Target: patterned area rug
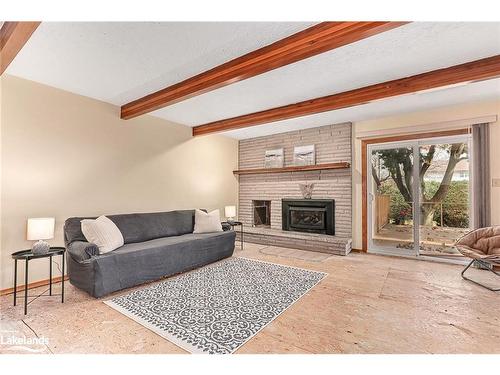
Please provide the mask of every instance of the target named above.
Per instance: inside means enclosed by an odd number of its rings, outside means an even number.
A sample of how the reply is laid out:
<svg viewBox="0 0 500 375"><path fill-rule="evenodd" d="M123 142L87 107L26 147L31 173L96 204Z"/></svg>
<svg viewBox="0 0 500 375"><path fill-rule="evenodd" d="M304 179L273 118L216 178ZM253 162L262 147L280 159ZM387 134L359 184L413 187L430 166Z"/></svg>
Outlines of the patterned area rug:
<svg viewBox="0 0 500 375"><path fill-rule="evenodd" d="M192 353L229 354L234 352L324 278L327 274L319 272L237 257L232 257L190 272L176 276L159 283L103 302L184 349Z"/></svg>

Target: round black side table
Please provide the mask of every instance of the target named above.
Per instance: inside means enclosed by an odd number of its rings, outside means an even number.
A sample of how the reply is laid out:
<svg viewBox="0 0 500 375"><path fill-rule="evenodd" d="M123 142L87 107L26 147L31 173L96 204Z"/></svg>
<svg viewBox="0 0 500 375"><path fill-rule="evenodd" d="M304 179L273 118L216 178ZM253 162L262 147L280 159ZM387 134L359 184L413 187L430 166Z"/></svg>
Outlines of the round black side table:
<svg viewBox="0 0 500 375"><path fill-rule="evenodd" d="M236 226L240 226L240 234L241 250L243 250L243 233L244 235L243 226L243 222L239 221L224 221L223 224L229 224L234 232L235 229L233 228Z"/></svg>
<svg viewBox="0 0 500 375"><path fill-rule="evenodd" d="M17 298L17 266L18 260L25 260L25 274L24 303L24 314L27 314L28 297L36 297L29 303L42 296L47 296L45 293L47 290L36 296L28 296L28 286L29 264L30 260L42 258L50 258L49 265L49 296L53 296L52 291L52 256L62 255L61 278L61 303L64 303L64 283L65 261L65 247L51 247L48 253L44 254L33 254L31 249L19 251L11 254L11 255L14 260L14 306L16 306Z"/></svg>

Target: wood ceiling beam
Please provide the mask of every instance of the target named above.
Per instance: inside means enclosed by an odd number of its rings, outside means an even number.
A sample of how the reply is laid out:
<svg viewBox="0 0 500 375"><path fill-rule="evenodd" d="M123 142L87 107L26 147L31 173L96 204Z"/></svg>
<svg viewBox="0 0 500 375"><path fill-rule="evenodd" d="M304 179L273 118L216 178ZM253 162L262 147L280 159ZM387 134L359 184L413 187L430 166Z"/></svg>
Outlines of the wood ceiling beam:
<svg viewBox="0 0 500 375"><path fill-rule="evenodd" d="M190 98L258 75L345 45L352 43L406 24L408 22L323 22L259 49L249 53L178 83L121 106L121 119L129 119Z"/></svg>
<svg viewBox="0 0 500 375"><path fill-rule="evenodd" d="M193 135L195 136L249 127L299 117L360 105L377 100L457 84L492 79L500 77L500 54L491 57L408 77L372 85L352 90L266 110L200 125L193 128Z"/></svg>
<svg viewBox="0 0 500 375"><path fill-rule="evenodd" d="M0 30L0 74L1 76L14 59L37 28L41 22L4 22Z"/></svg>

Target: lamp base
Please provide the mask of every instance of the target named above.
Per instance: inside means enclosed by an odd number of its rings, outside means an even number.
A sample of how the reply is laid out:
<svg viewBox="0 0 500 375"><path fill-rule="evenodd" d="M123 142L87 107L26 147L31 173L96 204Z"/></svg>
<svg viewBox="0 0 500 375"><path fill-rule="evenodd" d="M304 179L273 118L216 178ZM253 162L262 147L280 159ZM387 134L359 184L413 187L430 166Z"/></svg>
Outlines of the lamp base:
<svg viewBox="0 0 500 375"><path fill-rule="evenodd" d="M32 249L33 254L38 255L46 254L49 252L50 248L50 244L45 241L41 240L40 240L33 244Z"/></svg>

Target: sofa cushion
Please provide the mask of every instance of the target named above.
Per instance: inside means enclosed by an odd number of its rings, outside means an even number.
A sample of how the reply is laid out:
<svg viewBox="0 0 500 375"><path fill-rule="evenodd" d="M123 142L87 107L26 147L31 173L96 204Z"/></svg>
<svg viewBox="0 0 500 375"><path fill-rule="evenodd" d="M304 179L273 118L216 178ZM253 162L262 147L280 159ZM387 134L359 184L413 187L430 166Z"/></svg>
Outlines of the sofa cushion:
<svg viewBox="0 0 500 375"><path fill-rule="evenodd" d="M64 226L64 238L65 246L68 247L71 243L76 242L87 242L87 241L81 230L81 221L84 219L94 219L97 217L71 217L66 220Z"/></svg>
<svg viewBox="0 0 500 375"><path fill-rule="evenodd" d="M181 236L165 237L143 242L126 244L115 251L93 257L87 261L93 263L95 275L94 285L86 287L93 296L99 297L110 292L140 284L166 276L192 269L224 258L232 255L234 249L235 231L226 231L217 233L197 234L190 233Z"/></svg>
<svg viewBox="0 0 500 375"><path fill-rule="evenodd" d="M105 216L101 216L96 219L85 219L81 221L81 228L84 235L88 242L98 246L100 254L106 253L114 250L124 245L124 239L122 234L114 222Z"/></svg>
<svg viewBox="0 0 500 375"><path fill-rule="evenodd" d="M177 211L150 213L142 213L111 215L106 215L110 220L114 222L124 237L124 244L142 242L157 238L182 235L193 232L194 226L194 210L179 210ZM86 219L95 219L95 217L73 217L66 220L64 231L64 238L66 246L75 241L87 241L81 230L81 220Z"/></svg>
<svg viewBox="0 0 500 375"><path fill-rule="evenodd" d="M197 234L193 233L177 236L159 238L139 243L131 243L125 245L111 253L105 255L108 256L120 256L127 253L136 253L153 252L157 249L162 249L166 247L174 245L191 243L193 241L205 241L224 236L233 236L233 232L213 232L209 233Z"/></svg>
<svg viewBox="0 0 500 375"><path fill-rule="evenodd" d="M203 233L222 232L223 230L221 223L220 217L220 213L218 209L212 211L208 213L201 210L195 209L195 221L193 233Z"/></svg>

